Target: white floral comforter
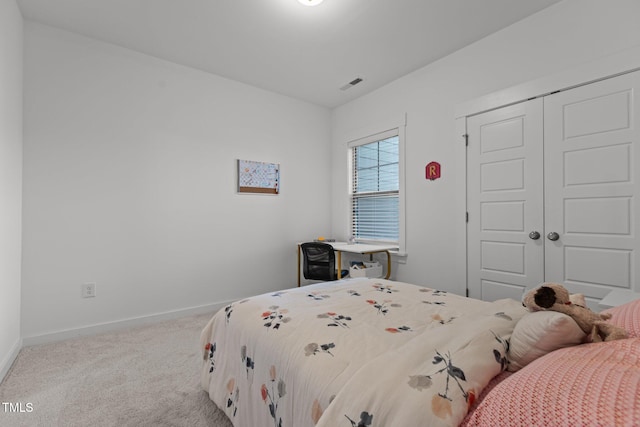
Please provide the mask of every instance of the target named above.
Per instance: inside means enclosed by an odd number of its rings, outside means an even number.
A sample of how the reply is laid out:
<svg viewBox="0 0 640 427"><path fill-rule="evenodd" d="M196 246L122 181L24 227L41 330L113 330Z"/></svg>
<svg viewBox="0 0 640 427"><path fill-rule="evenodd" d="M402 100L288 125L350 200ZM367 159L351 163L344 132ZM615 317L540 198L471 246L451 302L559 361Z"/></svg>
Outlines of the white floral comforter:
<svg viewBox="0 0 640 427"><path fill-rule="evenodd" d="M516 322L526 311L518 301L504 300L488 303L409 284L378 279L352 279L324 283L261 295L232 303L216 314L202 332L203 363L201 381L211 398L228 416L236 427L301 427L458 425L477 396L492 378L506 368L508 340Z"/></svg>

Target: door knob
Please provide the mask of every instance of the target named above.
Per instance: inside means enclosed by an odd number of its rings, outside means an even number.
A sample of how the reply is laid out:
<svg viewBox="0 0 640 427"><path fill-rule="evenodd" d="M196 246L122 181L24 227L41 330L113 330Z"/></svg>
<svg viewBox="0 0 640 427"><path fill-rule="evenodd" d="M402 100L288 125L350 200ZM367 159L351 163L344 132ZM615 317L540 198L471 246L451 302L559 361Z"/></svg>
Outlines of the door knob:
<svg viewBox="0 0 640 427"><path fill-rule="evenodd" d="M533 240L538 240L540 237L541 236L539 232L535 231L533 231L529 233L529 238Z"/></svg>
<svg viewBox="0 0 640 427"><path fill-rule="evenodd" d="M555 241L559 239L559 234L555 232L550 232L549 234L548 232L547 238L552 241Z"/></svg>

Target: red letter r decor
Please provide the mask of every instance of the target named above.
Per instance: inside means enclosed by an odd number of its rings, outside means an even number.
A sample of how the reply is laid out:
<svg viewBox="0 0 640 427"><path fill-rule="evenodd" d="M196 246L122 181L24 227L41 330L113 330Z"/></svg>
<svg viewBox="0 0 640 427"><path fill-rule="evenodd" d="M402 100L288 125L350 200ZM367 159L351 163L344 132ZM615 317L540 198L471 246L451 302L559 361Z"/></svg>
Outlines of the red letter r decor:
<svg viewBox="0 0 640 427"><path fill-rule="evenodd" d="M426 179L431 180L433 180L432 181L441 177L441 165L437 162L431 162L426 165L425 172Z"/></svg>

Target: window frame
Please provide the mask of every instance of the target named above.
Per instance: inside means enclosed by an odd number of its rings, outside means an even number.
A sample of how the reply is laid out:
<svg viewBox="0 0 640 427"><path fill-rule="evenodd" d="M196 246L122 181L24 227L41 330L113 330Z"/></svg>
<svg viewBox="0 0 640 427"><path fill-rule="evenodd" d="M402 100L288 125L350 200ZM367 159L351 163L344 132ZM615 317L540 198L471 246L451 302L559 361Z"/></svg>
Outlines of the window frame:
<svg viewBox="0 0 640 427"><path fill-rule="evenodd" d="M354 174L353 149L360 146L379 141L396 136L398 137L398 177L399 183L398 194L398 239L397 244L399 248L398 253L404 255L406 250L405 241L405 158L404 154L405 150L405 126L404 121L401 125L397 125L378 130L367 134L363 137L349 140L347 144L348 168L348 223L348 234L351 235L353 227L353 206ZM390 241L365 239L357 239L357 242L376 244L388 243ZM396 243L394 240L390 243Z"/></svg>

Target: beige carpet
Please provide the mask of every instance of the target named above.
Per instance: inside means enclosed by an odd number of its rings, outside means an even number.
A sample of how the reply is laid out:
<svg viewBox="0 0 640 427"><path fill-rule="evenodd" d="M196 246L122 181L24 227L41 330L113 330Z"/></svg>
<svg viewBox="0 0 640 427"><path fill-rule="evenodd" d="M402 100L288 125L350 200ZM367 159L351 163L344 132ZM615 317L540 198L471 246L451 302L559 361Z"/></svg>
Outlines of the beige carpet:
<svg viewBox="0 0 640 427"><path fill-rule="evenodd" d="M210 400L199 384L199 369L201 361L199 334L211 315L198 315L131 329L61 342L23 348L0 387L0 426L89 426L200 426L231 427L229 420ZM23 412L11 412L10 407L4 403L22 403Z"/></svg>

